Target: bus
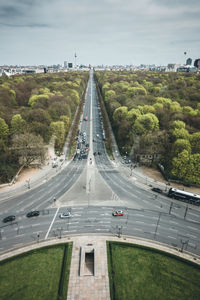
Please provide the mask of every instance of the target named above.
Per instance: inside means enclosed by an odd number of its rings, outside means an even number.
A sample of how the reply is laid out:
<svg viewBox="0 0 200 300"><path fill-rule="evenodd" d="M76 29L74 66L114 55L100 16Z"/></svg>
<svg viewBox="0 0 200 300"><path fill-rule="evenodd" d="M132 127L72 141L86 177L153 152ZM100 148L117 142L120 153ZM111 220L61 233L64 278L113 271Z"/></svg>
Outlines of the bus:
<svg viewBox="0 0 200 300"><path fill-rule="evenodd" d="M189 192L175 188L170 188L168 194L169 197L182 201L192 204L200 206L200 195L199 195Z"/></svg>

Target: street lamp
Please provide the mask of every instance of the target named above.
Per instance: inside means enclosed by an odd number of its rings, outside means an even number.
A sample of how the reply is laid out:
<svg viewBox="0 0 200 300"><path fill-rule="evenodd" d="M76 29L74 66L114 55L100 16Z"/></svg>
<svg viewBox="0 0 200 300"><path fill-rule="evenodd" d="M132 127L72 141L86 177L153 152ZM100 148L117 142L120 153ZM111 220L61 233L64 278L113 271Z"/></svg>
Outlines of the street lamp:
<svg viewBox="0 0 200 300"><path fill-rule="evenodd" d="M40 235L39 231L37 234L37 242L39 242Z"/></svg>
<svg viewBox="0 0 200 300"><path fill-rule="evenodd" d="M27 184L27 188L30 189L30 177L27 181L26 179Z"/></svg>
<svg viewBox="0 0 200 300"><path fill-rule="evenodd" d="M183 252L184 246L185 245L186 245L185 250L186 250L189 240L184 240L180 239L182 240L180 241L182 245L180 251L181 252Z"/></svg>
<svg viewBox="0 0 200 300"><path fill-rule="evenodd" d="M156 234L158 229L159 221L160 223L161 212L159 212L159 216L157 222L155 231L154 236L154 240L156 238Z"/></svg>
<svg viewBox="0 0 200 300"><path fill-rule="evenodd" d="M122 234L122 226L120 225L117 226L118 230L118 237L120 238Z"/></svg>
<svg viewBox="0 0 200 300"><path fill-rule="evenodd" d="M187 213L188 209L188 205L187 205L185 210L184 219L185 220Z"/></svg>

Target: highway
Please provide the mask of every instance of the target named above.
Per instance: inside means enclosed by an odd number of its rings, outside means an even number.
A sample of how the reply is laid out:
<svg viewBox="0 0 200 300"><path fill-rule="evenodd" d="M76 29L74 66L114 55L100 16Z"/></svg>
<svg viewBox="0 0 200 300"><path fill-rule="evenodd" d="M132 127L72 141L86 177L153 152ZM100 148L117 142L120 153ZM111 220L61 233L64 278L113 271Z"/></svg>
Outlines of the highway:
<svg viewBox="0 0 200 300"><path fill-rule="evenodd" d="M73 160L55 176L48 181L22 194L16 195L0 201L0 219L10 215L16 215L16 220L5 224L1 221L0 230L0 252L34 242L54 237L60 237L68 235L94 233L99 234L124 235L141 237L165 243L178 248L200 255L200 212L199 208L170 199L164 195L157 195L143 185L126 177L121 171L119 163L110 161L106 153L102 134L103 128L97 94L92 72L91 71L86 94L84 108L79 130L79 139L82 149L88 142L89 146L88 159L81 159L77 157ZM40 210L40 217L26 218L26 213L36 209ZM67 210L71 211L72 217L60 220L59 215ZM113 217L112 212L117 209L122 209L125 214L120 217ZM84 116L88 116L88 121L84 121ZM86 140L83 143L83 132ZM52 200L56 196L56 203Z"/></svg>

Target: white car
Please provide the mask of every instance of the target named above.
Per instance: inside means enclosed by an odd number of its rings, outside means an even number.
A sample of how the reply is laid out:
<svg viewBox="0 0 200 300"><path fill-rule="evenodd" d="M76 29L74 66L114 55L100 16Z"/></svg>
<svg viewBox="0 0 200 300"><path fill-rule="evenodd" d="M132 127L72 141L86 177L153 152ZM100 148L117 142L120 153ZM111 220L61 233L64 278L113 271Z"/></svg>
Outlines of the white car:
<svg viewBox="0 0 200 300"><path fill-rule="evenodd" d="M62 219L69 218L72 216L70 212L66 212L61 214L60 215L59 217Z"/></svg>

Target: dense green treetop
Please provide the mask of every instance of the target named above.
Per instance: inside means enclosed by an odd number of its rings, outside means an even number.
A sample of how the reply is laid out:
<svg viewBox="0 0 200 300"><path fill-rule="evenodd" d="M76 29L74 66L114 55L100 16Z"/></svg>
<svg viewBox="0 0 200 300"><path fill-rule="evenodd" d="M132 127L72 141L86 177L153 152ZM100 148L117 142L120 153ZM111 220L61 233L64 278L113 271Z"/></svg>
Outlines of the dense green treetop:
<svg viewBox="0 0 200 300"><path fill-rule="evenodd" d="M192 73L173 73L142 71L97 71L95 75L104 99L107 111L121 152L130 151L134 145L134 140L139 140L139 153L146 153L152 156L156 153L161 154L160 162L163 164L169 175L178 178L182 180L190 168L194 171L194 175L188 175L186 179L191 182L199 182L200 176L194 166L194 162L198 162L200 150L200 74ZM186 170L179 173L184 158L188 158L188 164ZM156 134L160 137L155 139Z"/></svg>
<svg viewBox="0 0 200 300"><path fill-rule="evenodd" d="M56 138L56 146L59 151L61 150L78 105L87 84L89 72L73 72L58 73L36 74L5 77L0 77L0 171L0 180L7 180L14 175L19 164L20 155L18 150L12 145L14 140L14 145L20 138L23 142L27 137L31 142L39 138L47 144L54 133ZM60 133L56 135L53 129L53 123L60 124ZM8 160L8 166L4 163ZM27 156L32 154L28 152Z"/></svg>

